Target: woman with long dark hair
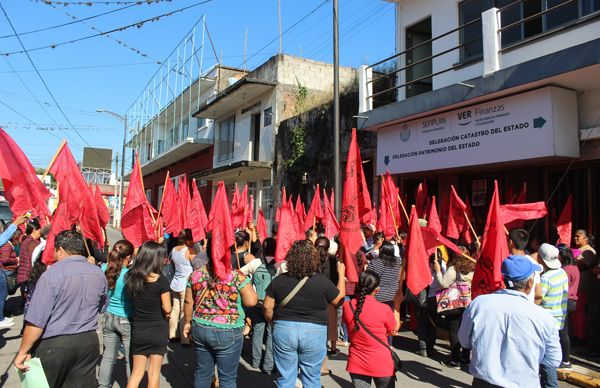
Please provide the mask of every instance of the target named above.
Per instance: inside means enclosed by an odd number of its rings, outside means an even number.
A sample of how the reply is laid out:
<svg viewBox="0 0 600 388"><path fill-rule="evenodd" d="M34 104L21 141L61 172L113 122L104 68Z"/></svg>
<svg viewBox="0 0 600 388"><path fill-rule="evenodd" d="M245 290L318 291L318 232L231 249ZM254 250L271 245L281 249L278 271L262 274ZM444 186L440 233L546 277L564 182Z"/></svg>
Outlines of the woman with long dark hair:
<svg viewBox="0 0 600 388"><path fill-rule="evenodd" d="M600 311L600 282L594 271L598 266L599 262L594 242L594 236L584 229L577 229L574 234L574 242L579 254L576 255L575 261L580 271L580 280L578 292L578 301L576 309L572 319L574 336L579 340L586 340L588 349L587 355L600 355L600 334L597 333L597 328L599 324L597 311Z"/></svg>
<svg viewBox="0 0 600 388"><path fill-rule="evenodd" d="M240 271L233 269L226 274L222 279L216 276L212 260L208 260L207 266L196 269L191 274L187 285L184 309L184 318L185 322L183 332L184 338L191 336L195 346L197 360L194 387L199 388L209 387L213 379L215 363L218 371L219 386L223 388L234 388L237 384L237 371L243 343L242 329L244 325L245 318L244 307L252 307L256 305L258 300L250 279ZM207 253L211 258L211 249Z"/></svg>
<svg viewBox="0 0 600 388"><path fill-rule="evenodd" d="M370 387L373 380L377 388L394 387L394 364L389 351L383 348L388 336L394 334L400 327L399 309L401 298L400 292L395 295L393 310L383 303L377 301L376 296L380 291L380 276L372 270L365 270L359 277L358 289L359 297L348 302L343 305L343 319L349 330L350 343L347 366L346 370L350 373L354 387L361 388ZM378 341L361 326L365 327L381 341Z"/></svg>
<svg viewBox="0 0 600 388"><path fill-rule="evenodd" d="M562 362L559 368L571 368L570 356L571 354L570 331L570 318L572 313L575 312L577 304L577 294L580 278L580 274L579 270L575 264L575 259L572 251L567 245L558 246L559 252L559 259L562 265L562 269L567 273L569 287L567 305L567 315L565 319L565 325L563 329L559 331L559 335L560 339L563 357Z"/></svg>
<svg viewBox="0 0 600 388"><path fill-rule="evenodd" d="M336 288L329 279L317 272L320 264L319 254L310 240L295 241L286 255L287 271L273 279L266 291L263 310L267 321L274 321L273 338L275 364L279 373L276 383L281 387L290 387L294 386L300 368L300 378L304 387L308 388L321 387L320 380L321 366L326 354L327 327L328 321L327 306L331 304L337 306L345 297L345 280L341 275ZM344 273L345 269L343 263L338 262L338 273Z"/></svg>
<svg viewBox="0 0 600 388"><path fill-rule="evenodd" d="M129 320L132 314L131 307L131 302L125 290L125 278L134 249L133 245L128 240L121 240L116 242L107 257L107 263L101 266L107 280L108 288L108 307L104 315L103 330L103 344L104 348L100 365L98 382L100 388L112 387L112 373L117 357L120 345L123 344L127 377L130 373L130 356L131 326Z"/></svg>
<svg viewBox="0 0 600 388"><path fill-rule="evenodd" d="M315 247L319 255L320 263L319 268L319 272L332 281L332 284L336 285L338 277L336 265L336 257L329 254L330 244L329 238L320 235L315 241ZM327 308L328 310L328 325L327 338L330 343L330 350L329 354L332 356L339 354L339 350L337 348L338 332L337 317L337 308L329 304ZM325 362L322 369L322 373L329 373L329 370L325 369Z"/></svg>
<svg viewBox="0 0 600 388"><path fill-rule="evenodd" d="M168 282L161 272L167 253L166 248L156 242L148 241L142 245L125 277L127 291L132 301L134 313L132 320L131 352L133 360L133 367L127 388L138 388L148 366L148 388L158 388L162 361L168 345L168 321L171 311L170 288Z"/></svg>
<svg viewBox="0 0 600 388"><path fill-rule="evenodd" d="M370 261L367 269L376 273L380 278L380 290L375 296L377 301L387 304L391 309L393 306L393 302L399 286L399 280L401 265L401 259L395 256L395 249L393 244L388 241L384 241L380 247L378 256Z"/></svg>

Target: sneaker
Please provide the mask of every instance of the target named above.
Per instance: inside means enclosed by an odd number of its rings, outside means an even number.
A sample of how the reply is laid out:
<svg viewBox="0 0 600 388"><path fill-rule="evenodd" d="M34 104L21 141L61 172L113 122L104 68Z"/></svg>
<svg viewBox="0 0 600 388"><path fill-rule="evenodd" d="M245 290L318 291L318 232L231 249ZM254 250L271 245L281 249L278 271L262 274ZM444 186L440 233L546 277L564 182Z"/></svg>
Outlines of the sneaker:
<svg viewBox="0 0 600 388"><path fill-rule="evenodd" d="M5 316L4 320L11 322L14 322L14 318Z"/></svg>
<svg viewBox="0 0 600 388"><path fill-rule="evenodd" d="M7 328L11 327L15 325L14 321L10 320L6 318L5 318L1 321L0 322L0 328Z"/></svg>
<svg viewBox="0 0 600 388"><path fill-rule="evenodd" d="M452 369L460 369L461 366L460 363L453 361L440 361L440 364Z"/></svg>
<svg viewBox="0 0 600 388"><path fill-rule="evenodd" d="M427 357L427 353L426 349L419 349L417 352L418 355L423 357Z"/></svg>
<svg viewBox="0 0 600 388"><path fill-rule="evenodd" d="M558 369L571 369L572 367L572 366L571 362L562 362L559 367Z"/></svg>

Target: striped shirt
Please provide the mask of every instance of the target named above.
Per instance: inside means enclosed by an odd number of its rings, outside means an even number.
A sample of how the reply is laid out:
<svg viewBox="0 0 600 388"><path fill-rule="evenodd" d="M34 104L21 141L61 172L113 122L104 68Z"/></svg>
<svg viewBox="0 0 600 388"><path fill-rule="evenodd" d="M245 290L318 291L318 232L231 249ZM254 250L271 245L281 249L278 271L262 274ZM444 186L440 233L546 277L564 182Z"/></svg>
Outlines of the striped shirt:
<svg viewBox="0 0 600 388"><path fill-rule="evenodd" d="M394 300L397 291L399 286L399 277L402 260L400 258L396 258L393 266L386 266L381 258L378 257L373 259L369 262L368 269L377 273L380 277L380 290L375 297L378 302L388 302Z"/></svg>
<svg viewBox="0 0 600 388"><path fill-rule="evenodd" d="M541 307L548 310L556 320L556 326L559 330L563 328L567 312L568 290L569 292L568 277L565 271L561 268L553 270L548 270L541 275L541 284L543 299L542 297Z"/></svg>
<svg viewBox="0 0 600 388"><path fill-rule="evenodd" d="M79 256L71 256L63 259L49 267L42 275L37 283L29 308L25 316L26 321L44 330L42 339L63 335L78 334L96 330L98 321L98 314L105 311L106 307L107 287L107 281L100 268L87 262L86 258Z"/></svg>

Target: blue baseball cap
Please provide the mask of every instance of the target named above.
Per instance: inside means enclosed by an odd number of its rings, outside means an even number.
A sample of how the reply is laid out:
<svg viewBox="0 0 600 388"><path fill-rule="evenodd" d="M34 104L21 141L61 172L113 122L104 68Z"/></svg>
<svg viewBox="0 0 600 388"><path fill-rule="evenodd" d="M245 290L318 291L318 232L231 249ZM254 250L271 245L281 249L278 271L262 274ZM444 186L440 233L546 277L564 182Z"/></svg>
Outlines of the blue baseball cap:
<svg viewBox="0 0 600 388"><path fill-rule="evenodd" d="M505 279L513 281L518 281L523 280L528 278L536 271L540 271L540 266L534 263L524 256L516 255L509 255L502 263L501 268L501 272Z"/></svg>

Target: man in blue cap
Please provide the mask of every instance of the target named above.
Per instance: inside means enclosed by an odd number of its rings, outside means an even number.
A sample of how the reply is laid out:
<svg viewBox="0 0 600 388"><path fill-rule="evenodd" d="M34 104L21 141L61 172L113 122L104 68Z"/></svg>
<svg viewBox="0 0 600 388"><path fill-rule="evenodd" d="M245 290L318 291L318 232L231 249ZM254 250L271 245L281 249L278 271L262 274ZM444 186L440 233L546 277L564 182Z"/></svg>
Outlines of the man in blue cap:
<svg viewBox="0 0 600 388"><path fill-rule="evenodd" d="M511 255L503 261L501 268L506 288L491 294L478 296L465 311L459 333L459 339L462 347L472 349L472 354L469 372L474 376L472 387L540 387L539 375L539 365L545 365L549 367L558 367L562 358L561 348L555 320L549 312L540 307L529 302L527 296L534 284L533 273L540 270L539 266L522 256Z"/></svg>

